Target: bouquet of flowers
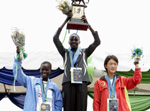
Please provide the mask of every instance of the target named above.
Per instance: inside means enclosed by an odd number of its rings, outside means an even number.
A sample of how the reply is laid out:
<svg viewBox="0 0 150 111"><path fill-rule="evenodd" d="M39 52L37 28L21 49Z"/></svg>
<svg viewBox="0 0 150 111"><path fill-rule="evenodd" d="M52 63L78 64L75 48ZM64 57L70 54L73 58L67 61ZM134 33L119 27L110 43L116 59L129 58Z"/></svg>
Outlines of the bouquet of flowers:
<svg viewBox="0 0 150 111"><path fill-rule="evenodd" d="M72 10L72 6L70 5L69 1L62 1L62 3L61 1L57 7L61 12L62 10L62 13L66 15Z"/></svg>
<svg viewBox="0 0 150 111"><path fill-rule="evenodd" d="M143 50L139 48L136 48L135 50L135 47L133 51L132 49L132 60L134 58L138 60L138 62L141 58L141 55L143 58Z"/></svg>
<svg viewBox="0 0 150 111"><path fill-rule="evenodd" d="M18 28L17 30L16 28L15 30L11 36L11 37L13 41L17 48L18 47L20 49L20 53L18 54L17 55L16 59L21 61L22 60L26 58L27 57L27 53L26 55L24 48L25 42L25 37L23 33L19 32Z"/></svg>

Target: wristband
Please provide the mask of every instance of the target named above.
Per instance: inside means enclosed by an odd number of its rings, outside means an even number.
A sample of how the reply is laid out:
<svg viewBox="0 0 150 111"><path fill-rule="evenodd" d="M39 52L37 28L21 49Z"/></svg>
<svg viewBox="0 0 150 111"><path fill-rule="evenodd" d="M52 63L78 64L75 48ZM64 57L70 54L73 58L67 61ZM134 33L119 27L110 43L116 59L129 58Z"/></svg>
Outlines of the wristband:
<svg viewBox="0 0 150 111"><path fill-rule="evenodd" d="M136 61L135 60L134 65L139 64L139 63L140 62Z"/></svg>

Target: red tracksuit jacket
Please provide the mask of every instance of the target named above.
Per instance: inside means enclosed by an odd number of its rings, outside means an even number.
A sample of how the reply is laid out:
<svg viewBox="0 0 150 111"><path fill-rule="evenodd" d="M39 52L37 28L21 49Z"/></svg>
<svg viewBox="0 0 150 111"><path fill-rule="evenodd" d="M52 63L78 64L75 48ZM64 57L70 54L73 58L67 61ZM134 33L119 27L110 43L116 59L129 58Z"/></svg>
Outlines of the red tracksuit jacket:
<svg viewBox="0 0 150 111"><path fill-rule="evenodd" d="M136 68L134 73L133 77L127 77L121 76L117 76L116 83L116 94L117 98L119 101L119 111L131 111L130 108L130 107L127 102L127 99L125 93L125 87L128 90L133 88L138 84L141 82L142 77L141 70L140 68ZM95 83L94 92L93 109L95 111L107 111L107 98L109 98L109 94L107 81L106 80L104 76L102 77L98 80Z"/></svg>

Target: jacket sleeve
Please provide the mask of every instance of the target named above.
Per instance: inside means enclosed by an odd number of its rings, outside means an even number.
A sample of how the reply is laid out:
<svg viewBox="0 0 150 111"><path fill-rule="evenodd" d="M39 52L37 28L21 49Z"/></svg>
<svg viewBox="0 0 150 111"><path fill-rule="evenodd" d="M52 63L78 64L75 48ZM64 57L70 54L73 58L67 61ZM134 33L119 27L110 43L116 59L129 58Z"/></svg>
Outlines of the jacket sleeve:
<svg viewBox="0 0 150 111"><path fill-rule="evenodd" d="M101 100L100 97L100 91L98 79L94 85L94 93L93 106L93 111L100 111Z"/></svg>
<svg viewBox="0 0 150 111"><path fill-rule="evenodd" d="M140 83L142 79L142 75L141 70L140 68L136 68L134 73L133 77L128 77L124 79L126 79L125 82L127 83L125 83L128 90L133 88L138 84Z"/></svg>
<svg viewBox="0 0 150 111"><path fill-rule="evenodd" d="M55 111L62 111L63 101L62 100L62 96L60 91L58 87L56 85L55 92L55 100L54 105L55 103L54 108L55 106Z"/></svg>
<svg viewBox="0 0 150 111"><path fill-rule="evenodd" d="M97 31L96 31L93 33L92 34L94 38L94 42L90 45L88 46L90 47L86 48L85 52L87 55L88 58L93 52L96 48L96 46L97 48L99 44L100 46L101 40L100 42L99 36Z"/></svg>
<svg viewBox="0 0 150 111"><path fill-rule="evenodd" d="M61 28L58 28L57 32L56 33L53 38L54 43L57 49L61 55L62 56L64 56L65 52L65 49L62 44L60 40L59 41L59 36L61 32Z"/></svg>
<svg viewBox="0 0 150 111"><path fill-rule="evenodd" d="M26 88L27 88L27 83L29 82L26 82L30 80L30 77L24 74L24 73L21 68L21 66L22 62L20 61L18 61L15 59L13 67L13 72L14 78L16 76L16 80L23 86ZM17 74L18 75L16 75L16 74Z"/></svg>

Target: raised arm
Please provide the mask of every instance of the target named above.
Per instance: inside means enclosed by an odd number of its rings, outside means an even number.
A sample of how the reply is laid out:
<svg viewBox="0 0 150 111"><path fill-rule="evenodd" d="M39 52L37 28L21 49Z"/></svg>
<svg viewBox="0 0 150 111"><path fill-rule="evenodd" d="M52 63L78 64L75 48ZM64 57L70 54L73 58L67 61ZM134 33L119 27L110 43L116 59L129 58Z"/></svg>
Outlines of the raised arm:
<svg viewBox="0 0 150 111"><path fill-rule="evenodd" d="M59 41L59 36L61 32L61 31L70 18L71 18L72 14L71 12L70 12L67 17L63 23L58 29L56 33L53 38L54 43L59 52L63 57L65 53L65 49L62 44L60 40Z"/></svg>
<svg viewBox="0 0 150 111"><path fill-rule="evenodd" d="M13 68L13 72L14 78L16 76L16 80L23 86L26 88L27 88L27 82L29 81L30 77L25 75L24 72L23 72L21 67L23 66L21 66L22 62L20 61L15 59L14 62ZM19 54L20 50L17 46L17 54L18 52ZM17 76L15 75L17 74Z"/></svg>
<svg viewBox="0 0 150 111"><path fill-rule="evenodd" d="M92 34L94 39L94 41L91 45L90 44L88 48L86 48L85 52L87 53L87 57L89 57L93 52L96 48L97 47L99 46L101 42L99 38L98 32L96 31L94 31L94 30L91 26L90 24L89 27L88 27ZM89 24L85 16L83 16L82 19L84 22Z"/></svg>
<svg viewBox="0 0 150 111"><path fill-rule="evenodd" d="M134 88L138 83L139 85L142 79L141 67L140 69L139 66L139 61L137 60L136 59L134 63L135 65L135 71L133 77L131 77L125 78L125 80L126 86L128 90Z"/></svg>

